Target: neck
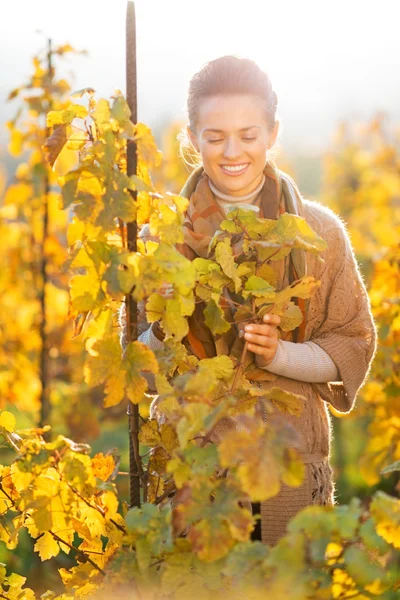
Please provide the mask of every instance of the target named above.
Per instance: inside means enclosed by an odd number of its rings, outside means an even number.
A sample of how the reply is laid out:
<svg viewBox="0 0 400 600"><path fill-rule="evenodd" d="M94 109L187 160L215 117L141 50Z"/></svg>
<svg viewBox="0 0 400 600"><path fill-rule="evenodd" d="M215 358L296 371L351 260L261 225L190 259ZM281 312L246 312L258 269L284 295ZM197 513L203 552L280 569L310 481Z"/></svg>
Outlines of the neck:
<svg viewBox="0 0 400 600"><path fill-rule="evenodd" d="M266 179L264 173L262 179L258 186L251 192L245 195L241 196L235 196L223 193L214 185L209 177L209 185L214 194L223 201L233 203L247 202L254 198L262 189L264 185Z"/></svg>

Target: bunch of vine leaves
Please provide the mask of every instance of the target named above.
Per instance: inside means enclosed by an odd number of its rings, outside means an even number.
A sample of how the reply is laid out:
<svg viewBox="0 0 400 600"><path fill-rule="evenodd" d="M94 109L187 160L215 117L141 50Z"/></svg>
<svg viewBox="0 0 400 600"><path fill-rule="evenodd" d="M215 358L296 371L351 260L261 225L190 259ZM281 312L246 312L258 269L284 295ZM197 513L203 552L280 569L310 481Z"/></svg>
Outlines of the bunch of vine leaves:
<svg viewBox="0 0 400 600"><path fill-rule="evenodd" d="M395 499L377 494L367 511L356 498L348 507L308 507L293 519L284 538L273 548L249 540L254 520L245 503L248 499L263 501L278 493L281 481L294 486L302 484L303 470L301 459L291 447L293 430L260 422L253 410L261 394L266 404L299 415L304 398L273 387L265 392L251 382L245 353L240 357L223 355L199 360L188 352L182 341L188 332L187 320L199 298L206 302L205 321L216 336L232 325L225 320L223 299L227 291L242 297L236 318L258 320L268 310L282 315L282 328L294 329L302 318L292 298L309 298L319 283L308 276L283 290L276 290L269 262L297 248L319 253L324 244L301 218L286 214L277 221L260 220L246 212L231 213L212 242L210 258L188 261L174 246L183 240L182 223L188 200L172 194L159 195L152 185L150 171L162 158L146 125L131 123L128 105L119 92L110 101L95 98L90 88L76 94L89 100L48 114L48 125L55 128L47 143L49 160L53 165L64 148L76 153L76 167L59 176L64 208L72 207L74 214L68 227L71 312L76 334L83 338L88 355L84 370L85 381L91 386L104 385L104 407L130 401L148 408L147 381L143 374L152 373L165 421L143 420L139 438L147 450L139 458L143 504L131 509L123 501L121 514L116 491L117 468L110 455L89 456L90 449L60 436L53 443L45 442L40 431L19 432L7 410L0 414L0 432L18 454L10 467L2 467L0 494L8 544L16 544L19 529L26 526L43 560L57 556L60 551L75 554L77 566L59 570L67 591L58 599L115 597L160 598L223 598L228 590L232 597L264 598L266 588L272 597L310 598L395 597L398 505ZM154 353L138 340L130 340L122 353L116 328L116 308L128 293L145 303L148 323L159 319L166 335L163 349ZM0 569L1 594L6 598L34 597L32 590L23 589L23 578ZM138 240L138 252L128 252L126 224L134 220L149 227L158 242ZM126 146L135 142L139 160L137 176L126 175ZM241 423L217 439L213 436L224 418ZM159 292L164 282L172 284L174 296L165 299ZM238 233L242 243L240 258L234 255ZM174 506L168 496L176 490ZM135 202L130 191L138 193Z"/></svg>

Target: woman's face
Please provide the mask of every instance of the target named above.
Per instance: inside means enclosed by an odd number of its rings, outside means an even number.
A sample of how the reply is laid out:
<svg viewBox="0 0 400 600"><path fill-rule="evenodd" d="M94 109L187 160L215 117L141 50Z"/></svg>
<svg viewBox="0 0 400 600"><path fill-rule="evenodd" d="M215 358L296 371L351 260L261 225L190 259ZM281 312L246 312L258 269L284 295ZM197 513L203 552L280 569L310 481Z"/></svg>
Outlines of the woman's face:
<svg viewBox="0 0 400 600"><path fill-rule="evenodd" d="M218 189L224 193L236 196L244 195L253 191L261 181L266 162L268 149L272 147L277 137L279 122L277 122L273 130L269 131L264 108L262 100L256 96L247 94L239 95L217 95L202 99L199 109L196 127L196 132L192 132L188 126L187 130L192 142L201 155L204 170Z"/></svg>

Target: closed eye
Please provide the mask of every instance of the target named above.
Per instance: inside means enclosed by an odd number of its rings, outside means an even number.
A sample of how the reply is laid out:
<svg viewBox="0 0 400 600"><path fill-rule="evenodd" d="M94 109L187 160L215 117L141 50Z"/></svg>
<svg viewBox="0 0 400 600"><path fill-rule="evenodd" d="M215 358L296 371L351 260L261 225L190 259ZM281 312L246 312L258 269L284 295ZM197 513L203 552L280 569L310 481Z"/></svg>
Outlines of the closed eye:
<svg viewBox="0 0 400 600"><path fill-rule="evenodd" d="M256 139L256 137L246 137L241 139L244 141L252 141ZM223 141L222 139L216 139L218 140L212 139L214 140L206 140L210 143L217 143Z"/></svg>

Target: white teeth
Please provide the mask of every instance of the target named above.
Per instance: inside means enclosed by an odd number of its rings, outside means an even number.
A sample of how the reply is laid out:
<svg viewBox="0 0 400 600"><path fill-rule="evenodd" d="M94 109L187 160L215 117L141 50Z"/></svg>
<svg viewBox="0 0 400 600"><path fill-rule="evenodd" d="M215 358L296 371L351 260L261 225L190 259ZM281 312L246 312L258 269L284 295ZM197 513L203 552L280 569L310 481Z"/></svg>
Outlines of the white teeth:
<svg viewBox="0 0 400 600"><path fill-rule="evenodd" d="M244 169L244 168L248 166L245 164L246 165L242 165L230 166L224 165L221 167L225 170L232 171L240 171Z"/></svg>

